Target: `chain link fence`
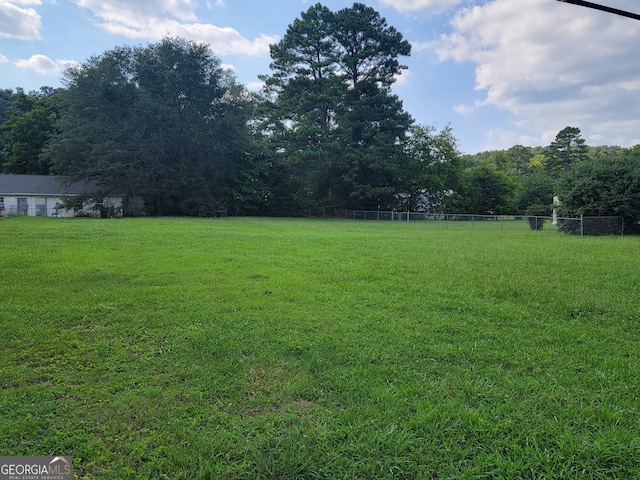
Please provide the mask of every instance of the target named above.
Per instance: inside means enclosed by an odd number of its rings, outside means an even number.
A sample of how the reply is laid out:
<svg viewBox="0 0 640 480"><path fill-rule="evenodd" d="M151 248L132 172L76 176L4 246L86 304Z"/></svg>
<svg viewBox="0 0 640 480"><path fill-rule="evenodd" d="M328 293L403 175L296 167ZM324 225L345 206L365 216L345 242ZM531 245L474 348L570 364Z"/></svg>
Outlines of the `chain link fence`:
<svg viewBox="0 0 640 480"><path fill-rule="evenodd" d="M617 216L595 217L578 217L574 218L542 216L453 214L436 214L416 212L386 211L372 211L344 210L344 218L353 220L372 221L385 221L407 223L421 222L427 224L433 224L438 223L446 228L495 229L502 231L511 230L529 229L535 231L551 228L564 232L583 236L588 235L624 235L624 225L623 218Z"/></svg>

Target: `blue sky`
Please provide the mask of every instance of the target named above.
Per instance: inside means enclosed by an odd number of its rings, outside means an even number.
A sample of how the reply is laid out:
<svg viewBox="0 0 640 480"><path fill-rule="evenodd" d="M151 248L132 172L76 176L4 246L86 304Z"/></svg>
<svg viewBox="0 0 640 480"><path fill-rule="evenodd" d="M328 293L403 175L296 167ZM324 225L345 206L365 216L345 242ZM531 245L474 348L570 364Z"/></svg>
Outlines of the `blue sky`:
<svg viewBox="0 0 640 480"><path fill-rule="evenodd" d="M412 55L402 60L409 67L393 87L417 122L441 128L450 124L463 152L472 153L517 145L548 145L564 126L578 126L589 145L640 145L640 22L552 0L361 0L378 11L413 44ZM118 45L145 45L169 35L208 43L224 65L233 70L238 80L252 90L260 89L258 74L270 74L268 45L281 39L289 24L316 1L283 0L0 0L0 88L33 90L43 86L59 87L65 63L79 64ZM600 0L607 6L640 13L639 0ZM354 1L328 0L321 2L333 10L351 6Z"/></svg>

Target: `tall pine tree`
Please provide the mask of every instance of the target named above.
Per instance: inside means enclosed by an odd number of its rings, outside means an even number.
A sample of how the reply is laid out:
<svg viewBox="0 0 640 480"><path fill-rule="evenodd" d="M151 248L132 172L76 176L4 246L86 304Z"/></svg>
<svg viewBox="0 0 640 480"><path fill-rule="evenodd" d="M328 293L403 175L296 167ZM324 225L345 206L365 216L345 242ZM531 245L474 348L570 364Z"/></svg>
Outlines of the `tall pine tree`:
<svg viewBox="0 0 640 480"><path fill-rule="evenodd" d="M547 148L547 153L548 161L546 165L547 170L556 173L561 173L570 170L572 166L586 159L588 155L588 148L582 136L579 128L567 126L557 134L555 139Z"/></svg>
<svg viewBox="0 0 640 480"><path fill-rule="evenodd" d="M379 205L390 206L394 201L402 149L401 142L413 120L403 109L401 101L391 93L391 86L403 68L397 57L410 54L410 44L371 7L356 2L352 7L333 12L320 4L311 7L290 25L283 39L271 48L273 75L264 77L269 98L266 104L265 124L279 163L291 173L291 188L297 192L296 205L316 210L346 208L375 208Z"/></svg>

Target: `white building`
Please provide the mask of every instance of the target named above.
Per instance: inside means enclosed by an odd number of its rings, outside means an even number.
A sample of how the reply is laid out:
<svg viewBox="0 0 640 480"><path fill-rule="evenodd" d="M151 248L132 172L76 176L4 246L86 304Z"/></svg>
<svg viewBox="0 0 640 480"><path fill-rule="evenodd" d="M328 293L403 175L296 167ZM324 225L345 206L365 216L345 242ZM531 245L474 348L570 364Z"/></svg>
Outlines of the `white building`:
<svg viewBox="0 0 640 480"><path fill-rule="evenodd" d="M0 174L0 216L19 215L56 217L71 217L79 214L91 216L101 216L101 210L110 216L116 216L120 217L133 210L142 211L142 200L138 197L132 197L122 194L109 193L104 197L101 192L101 187L89 182L78 182L71 184L65 183L53 176L40 175ZM102 198L102 202L97 209L94 205L84 204L82 209L70 210L60 208L64 201L76 197L80 199L87 196L93 196Z"/></svg>

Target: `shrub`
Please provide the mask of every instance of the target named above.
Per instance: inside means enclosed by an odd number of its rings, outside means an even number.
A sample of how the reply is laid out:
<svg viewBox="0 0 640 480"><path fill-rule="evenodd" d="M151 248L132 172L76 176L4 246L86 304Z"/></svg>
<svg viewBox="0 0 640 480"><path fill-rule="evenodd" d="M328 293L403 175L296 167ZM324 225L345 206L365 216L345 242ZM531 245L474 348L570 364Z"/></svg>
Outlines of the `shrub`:
<svg viewBox="0 0 640 480"><path fill-rule="evenodd" d="M550 207L546 205L540 204L533 204L528 206L525 212L527 216L527 220L529 224L531 230L542 230L546 219L545 217L549 215L549 211Z"/></svg>
<svg viewBox="0 0 640 480"><path fill-rule="evenodd" d="M612 161L603 161L599 159L593 159L582 162L564 176L560 185L560 195L563 204L559 209L559 215L565 217L577 217L614 216L624 218L625 233L640 233L640 158L640 145L627 151L625 155ZM611 226L598 222L593 225L588 225L589 234L594 235L611 234ZM615 229L619 230L618 222L614 221Z"/></svg>

